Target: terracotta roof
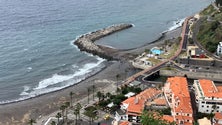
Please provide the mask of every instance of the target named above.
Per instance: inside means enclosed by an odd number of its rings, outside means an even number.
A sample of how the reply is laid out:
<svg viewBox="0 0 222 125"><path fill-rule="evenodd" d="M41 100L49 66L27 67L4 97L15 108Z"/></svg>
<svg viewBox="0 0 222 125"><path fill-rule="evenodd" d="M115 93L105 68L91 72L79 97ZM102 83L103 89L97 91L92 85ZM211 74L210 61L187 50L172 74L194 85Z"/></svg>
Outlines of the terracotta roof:
<svg viewBox="0 0 222 125"><path fill-rule="evenodd" d="M217 86L218 92L222 92L222 86Z"/></svg>
<svg viewBox="0 0 222 125"><path fill-rule="evenodd" d="M140 99L145 99L146 100L152 98L157 95L161 93L162 91L155 88L149 88L143 91L137 95L136 96Z"/></svg>
<svg viewBox="0 0 222 125"><path fill-rule="evenodd" d="M127 121L123 121L125 122L122 122L118 125L129 125L129 122Z"/></svg>
<svg viewBox="0 0 222 125"><path fill-rule="evenodd" d="M139 99L134 96L135 97L131 97L122 102L123 103L129 104L128 105L127 112L132 112L141 114L143 109L144 109L144 100L140 99Z"/></svg>
<svg viewBox="0 0 222 125"><path fill-rule="evenodd" d="M222 98L222 92L221 89L222 91L221 87L216 87L213 81L205 79L201 79L200 78L199 83L201 87L205 97L215 97Z"/></svg>
<svg viewBox="0 0 222 125"><path fill-rule="evenodd" d="M217 114L216 112L214 118L218 120L221 119L222 121L222 113L217 112Z"/></svg>
<svg viewBox="0 0 222 125"><path fill-rule="evenodd" d="M163 115L162 119L163 117L163 121L164 120L171 123L174 121L173 117L168 115Z"/></svg>
<svg viewBox="0 0 222 125"><path fill-rule="evenodd" d="M170 84L170 88L175 97L173 98L178 98L179 100L179 104L176 108L175 106L175 110L176 112L193 113L193 111L191 106L190 93L189 95L188 85L187 81L185 77L170 77L172 78L168 78L167 82L171 83Z"/></svg>
<svg viewBox="0 0 222 125"><path fill-rule="evenodd" d="M129 104L127 110L128 113L136 113L141 114L144 108L144 105L145 101L151 98L152 98L158 94L162 93L160 92L162 91L152 88L148 88L150 89L147 89L143 91L137 95L133 97L131 97L127 99L122 102L123 103Z"/></svg>

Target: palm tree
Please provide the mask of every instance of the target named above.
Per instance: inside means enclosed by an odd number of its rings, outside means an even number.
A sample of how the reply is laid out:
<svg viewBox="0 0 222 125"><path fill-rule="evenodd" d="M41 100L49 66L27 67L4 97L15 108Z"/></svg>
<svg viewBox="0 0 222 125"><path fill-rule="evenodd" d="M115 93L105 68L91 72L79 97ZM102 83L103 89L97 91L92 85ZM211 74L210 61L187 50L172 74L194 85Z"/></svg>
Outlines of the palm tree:
<svg viewBox="0 0 222 125"><path fill-rule="evenodd" d="M100 102L102 95L103 94L99 91L97 92L97 96L99 100L99 102Z"/></svg>
<svg viewBox="0 0 222 125"><path fill-rule="evenodd" d="M94 102L94 97L95 85L92 85L93 95L93 100Z"/></svg>
<svg viewBox="0 0 222 125"><path fill-rule="evenodd" d="M58 119L58 124L59 122L59 118L63 117L62 116L60 112L58 112L55 117Z"/></svg>
<svg viewBox="0 0 222 125"><path fill-rule="evenodd" d="M66 107L65 105L61 105L60 108L61 112L62 110L62 115L63 121L64 123L64 114Z"/></svg>
<svg viewBox="0 0 222 125"><path fill-rule="evenodd" d="M67 114L68 110L67 112L69 105L70 107L70 102L65 102L65 111L66 121L67 119Z"/></svg>
<svg viewBox="0 0 222 125"><path fill-rule="evenodd" d="M70 92L70 103L72 107L73 101L73 97L74 93L72 92Z"/></svg>
<svg viewBox="0 0 222 125"><path fill-rule="evenodd" d="M79 112L76 106L75 105L74 114L76 117L76 123L75 121L76 125L77 125L77 119Z"/></svg>
<svg viewBox="0 0 222 125"><path fill-rule="evenodd" d="M28 124L30 125L32 125L37 122L33 119L29 119Z"/></svg>
<svg viewBox="0 0 222 125"><path fill-rule="evenodd" d="M90 92L90 88L87 88L88 96L88 105L89 103L89 98Z"/></svg>
<svg viewBox="0 0 222 125"><path fill-rule="evenodd" d="M77 103L76 106L77 109L79 114L78 113L79 116L79 120L80 118L80 111L82 107L80 103Z"/></svg>
<svg viewBox="0 0 222 125"><path fill-rule="evenodd" d="M106 96L108 99L111 95L111 93L109 91L107 94L106 92Z"/></svg>
<svg viewBox="0 0 222 125"><path fill-rule="evenodd" d="M76 117L76 123L77 125L77 121L78 115L80 120L80 111L82 107L80 103L78 103L75 105L74 114Z"/></svg>
<svg viewBox="0 0 222 125"><path fill-rule="evenodd" d="M56 125L56 123L57 122L53 121L52 120L51 125Z"/></svg>
<svg viewBox="0 0 222 125"><path fill-rule="evenodd" d="M118 85L118 81L120 77L120 74L117 74L116 77L116 82L117 80L116 85L116 90L117 92Z"/></svg>

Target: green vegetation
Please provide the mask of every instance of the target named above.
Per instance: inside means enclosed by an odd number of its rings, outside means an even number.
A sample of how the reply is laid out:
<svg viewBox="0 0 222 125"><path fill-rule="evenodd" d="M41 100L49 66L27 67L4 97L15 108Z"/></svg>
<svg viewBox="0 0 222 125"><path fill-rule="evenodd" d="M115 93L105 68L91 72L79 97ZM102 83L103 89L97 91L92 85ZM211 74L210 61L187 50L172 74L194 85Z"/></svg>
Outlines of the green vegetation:
<svg viewBox="0 0 222 125"><path fill-rule="evenodd" d="M141 116L141 121L142 125L175 125L175 123L169 123L169 122L162 119L162 115L161 115L158 113L149 112L144 110Z"/></svg>
<svg viewBox="0 0 222 125"><path fill-rule="evenodd" d="M199 31L197 35L197 40L210 52L214 53L216 50L218 44L222 39L222 23L221 25L222 17L222 12L219 12L211 5L205 9L201 12L202 17L204 20L201 24L199 30Z"/></svg>
<svg viewBox="0 0 222 125"><path fill-rule="evenodd" d="M202 15L209 15L213 13L215 11L213 6L211 5L210 5L201 12L199 13Z"/></svg>
<svg viewBox="0 0 222 125"><path fill-rule="evenodd" d="M198 41L209 51L213 53L214 51L215 53L218 44L222 39L222 25L217 21L213 21L207 22L209 21L205 21L201 24L197 37Z"/></svg>

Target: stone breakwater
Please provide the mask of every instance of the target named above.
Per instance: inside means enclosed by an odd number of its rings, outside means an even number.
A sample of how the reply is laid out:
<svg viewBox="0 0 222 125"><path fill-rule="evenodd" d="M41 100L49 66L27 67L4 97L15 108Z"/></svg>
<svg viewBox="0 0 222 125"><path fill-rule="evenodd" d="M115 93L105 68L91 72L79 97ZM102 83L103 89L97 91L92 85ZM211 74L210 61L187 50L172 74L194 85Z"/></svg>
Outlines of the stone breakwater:
<svg viewBox="0 0 222 125"><path fill-rule="evenodd" d="M77 45L80 50L81 51L85 51L94 55L98 55L99 57L104 58L110 60L118 60L118 58L114 56L115 54L113 53L117 52L117 50L112 48L107 47L95 44L95 41L106 36L122 30L130 28L134 25L130 24L119 24L117 25L113 25L106 28L101 29L87 34L82 35L74 41L74 44Z"/></svg>

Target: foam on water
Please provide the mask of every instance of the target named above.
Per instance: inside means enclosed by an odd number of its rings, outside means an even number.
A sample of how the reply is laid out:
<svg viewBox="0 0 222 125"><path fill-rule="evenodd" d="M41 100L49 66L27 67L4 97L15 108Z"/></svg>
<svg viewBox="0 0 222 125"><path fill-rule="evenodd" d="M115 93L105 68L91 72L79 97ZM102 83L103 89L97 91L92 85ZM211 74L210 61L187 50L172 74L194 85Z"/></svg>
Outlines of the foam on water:
<svg viewBox="0 0 222 125"><path fill-rule="evenodd" d="M165 33L171 31L172 31L182 26L185 20L185 18L184 18L182 19L181 19L173 21L173 26L169 27L168 30L167 30L161 33Z"/></svg>
<svg viewBox="0 0 222 125"><path fill-rule="evenodd" d="M97 57L96 56L97 62L93 63L88 63L80 67L75 64L72 65L72 67L76 68L80 68L77 70L75 70L74 74L66 75L61 75L55 74L51 76L53 77L47 78L39 82L38 86L34 87L36 88L31 88L28 86L23 86L24 89L20 94L22 97L16 100L9 100L0 102L0 104L15 102L27 99L38 96L39 95L62 89L68 87L77 83L87 78L103 69L105 66L103 63L105 60L101 58Z"/></svg>

